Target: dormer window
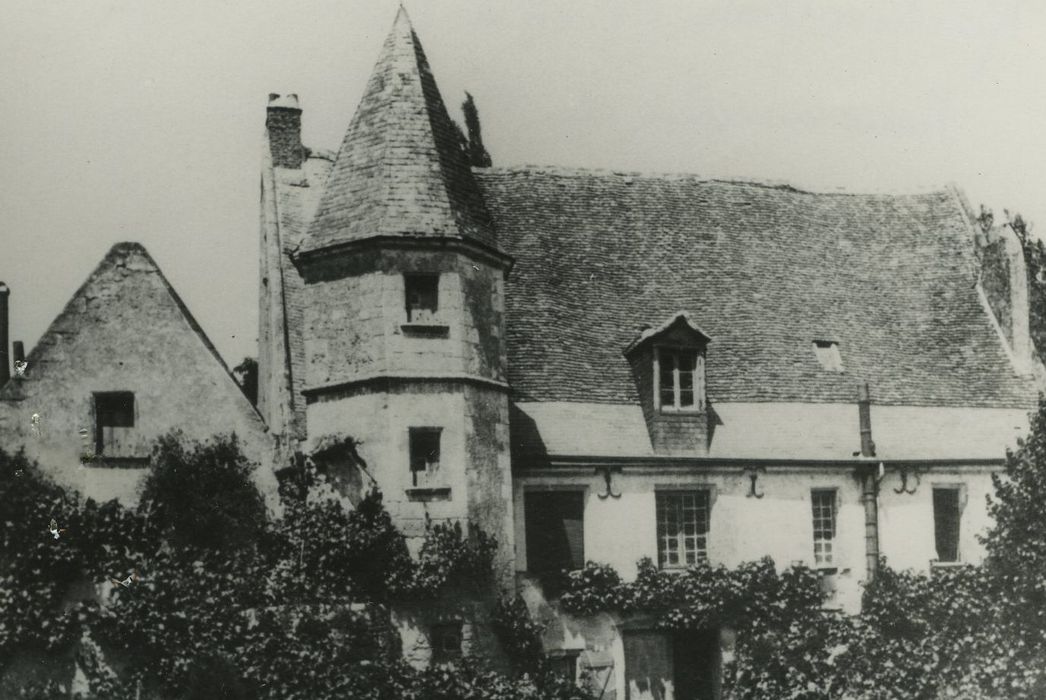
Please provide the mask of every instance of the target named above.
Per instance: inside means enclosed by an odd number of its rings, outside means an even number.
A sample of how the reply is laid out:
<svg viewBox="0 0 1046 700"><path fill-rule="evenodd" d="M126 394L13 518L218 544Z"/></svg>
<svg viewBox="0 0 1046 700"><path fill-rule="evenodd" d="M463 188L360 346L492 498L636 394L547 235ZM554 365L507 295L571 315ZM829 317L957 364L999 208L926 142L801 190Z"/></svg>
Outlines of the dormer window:
<svg viewBox="0 0 1046 700"><path fill-rule="evenodd" d="M436 318L438 308L439 274L409 274L404 276L405 288L405 303L408 323L418 323L423 324L433 322Z"/></svg>
<svg viewBox="0 0 1046 700"><path fill-rule="evenodd" d="M839 347L837 342L828 340L814 340L813 344L816 357L823 369L833 372L843 372L843 366Z"/></svg>
<svg viewBox="0 0 1046 700"><path fill-rule="evenodd" d="M704 355L696 350L690 349L658 347L655 353L655 375L658 379L658 390L657 394L659 407L662 411L700 411L704 409L705 400L704 381Z"/></svg>

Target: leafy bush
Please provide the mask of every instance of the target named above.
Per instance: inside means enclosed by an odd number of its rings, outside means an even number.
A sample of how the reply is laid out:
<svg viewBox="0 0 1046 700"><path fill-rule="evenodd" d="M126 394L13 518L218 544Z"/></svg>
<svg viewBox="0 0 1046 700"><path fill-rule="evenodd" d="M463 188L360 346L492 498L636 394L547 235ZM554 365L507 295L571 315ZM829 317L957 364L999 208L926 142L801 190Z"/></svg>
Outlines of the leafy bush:
<svg viewBox="0 0 1046 700"><path fill-rule="evenodd" d="M492 582L493 540L479 531L464 532L460 526L438 525L429 529L417 560L412 558L376 491L349 510L322 488L322 479L308 463L287 490L283 518L269 521L251 481L251 467L233 439L220 438L202 445L188 445L170 435L157 445L141 508L132 511L115 503L80 502L44 477L23 455L0 454L0 501L5 505L0 554L0 669L16 650L36 649L58 653L75 647L93 696L121 700L139 697L323 698L508 698L579 698L570 685L543 673L505 677L467 660L459 667L416 671L398 659L394 631L389 628L388 607L400 601L433 599L450 589L485 595ZM67 597L85 578L94 586L80 603ZM54 685L23 688L28 697L49 697ZM65 530L57 541L46 531L53 516Z"/></svg>
<svg viewBox="0 0 1046 700"><path fill-rule="evenodd" d="M164 536L174 545L218 549L232 549L252 545L266 526L266 512L263 500L250 478L253 467L241 453L235 436L189 446L176 434L160 437L152 454L150 474L146 481L139 510L154 524L162 530Z"/></svg>

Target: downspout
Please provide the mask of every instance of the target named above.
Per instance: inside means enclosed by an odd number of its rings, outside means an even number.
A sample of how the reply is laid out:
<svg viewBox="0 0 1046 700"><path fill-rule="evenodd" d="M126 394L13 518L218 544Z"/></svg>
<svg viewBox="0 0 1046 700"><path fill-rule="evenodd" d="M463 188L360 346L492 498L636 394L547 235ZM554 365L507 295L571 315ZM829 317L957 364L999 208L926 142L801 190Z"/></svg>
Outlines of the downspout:
<svg viewBox="0 0 1046 700"><path fill-rule="evenodd" d="M862 482L862 498L865 516L866 576L867 583L873 581L877 574L879 563L879 526L878 503L878 469L875 463L867 462L859 468ZM860 457L865 460L875 459L875 447L872 436L870 409L871 405L869 386L865 383L859 386L858 396L859 422L861 445Z"/></svg>

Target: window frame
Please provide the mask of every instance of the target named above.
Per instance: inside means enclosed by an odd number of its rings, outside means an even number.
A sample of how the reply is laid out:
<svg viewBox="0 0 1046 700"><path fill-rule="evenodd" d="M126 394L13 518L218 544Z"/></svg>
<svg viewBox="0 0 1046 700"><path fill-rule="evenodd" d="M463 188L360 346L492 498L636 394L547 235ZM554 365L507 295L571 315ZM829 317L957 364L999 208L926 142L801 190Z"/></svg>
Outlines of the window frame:
<svg viewBox="0 0 1046 700"><path fill-rule="evenodd" d="M404 273L403 277L404 291L404 303L406 323L422 325L436 323L439 316L440 279L441 275L437 273L419 272L415 273ZM420 290L419 294L430 292L432 296L432 309L426 308L420 305L412 306L412 291L412 287L419 284L431 285L431 289ZM418 313L423 311L428 314L418 317Z"/></svg>
<svg viewBox="0 0 1046 700"><path fill-rule="evenodd" d="M712 512L715 500L715 490L713 486L704 484L657 485L654 490L655 500L655 510L656 561L659 569L669 571L682 571L692 566L711 562L711 534ZM678 548L676 564L668 563L668 549L662 552L663 540L669 536L662 534L661 499L677 496L683 497L692 494L704 495L704 533L700 532L700 523L695 521L695 556L693 562L688 562L685 542L687 535L682 516L678 518L680 530L674 535ZM697 545L702 538L704 542L703 549ZM695 511L700 510L700 504L695 504Z"/></svg>
<svg viewBox="0 0 1046 700"><path fill-rule="evenodd" d="M838 489L834 487L817 487L810 490L814 563L814 568L820 570L837 570L836 544L838 537L839 518L838 513ZM817 497L825 497L830 510L831 537L827 538L818 538L818 521L825 518L819 518ZM818 548L818 542L828 544L827 556L823 550L819 555ZM822 560L818 561L820 555Z"/></svg>
<svg viewBox="0 0 1046 700"><path fill-rule="evenodd" d="M841 355L840 345L838 341L826 339L814 339L812 343L814 351L815 357L823 370L835 373L841 373L845 372L845 368Z"/></svg>
<svg viewBox="0 0 1046 700"><path fill-rule="evenodd" d="M522 496L523 526L522 530L523 540L523 556L524 572L539 577L548 577L557 575L559 570L551 569L534 569L534 558L530 556L532 538L536 538L531 529L531 523L527 516L528 509L527 504L528 498L541 495L560 494L566 493L575 494L580 499L581 529L580 535L581 553L580 567L570 570L579 570L587 560L586 543L586 514L589 495L589 489L586 485L565 483L552 485L532 484L524 486Z"/></svg>
<svg viewBox="0 0 1046 700"><path fill-rule="evenodd" d="M706 406L705 357L703 349L693 346L667 345L656 345L653 350L653 401L655 409L663 413L686 414L704 413ZM691 372L691 390L693 394L693 404L689 406L681 406L682 389L680 364L678 358L685 353L694 353L694 366ZM662 401L661 370L664 355L672 357L673 397L673 405L667 405Z"/></svg>
<svg viewBox="0 0 1046 700"><path fill-rule="evenodd" d="M104 428L136 428L138 423L137 402L134 391L118 390L116 391L101 391L92 393L92 405L94 429L94 456L105 456L105 437L103 432ZM101 424L103 413L100 401L121 398L126 399L130 398L129 425L114 423ZM116 412L109 410L104 413L108 415ZM119 455L107 455L111 457L119 457Z"/></svg>
<svg viewBox="0 0 1046 700"><path fill-rule="evenodd" d="M419 483L419 473L427 475L420 480L425 482L439 472L442 458L442 438L443 426L410 426L408 430L408 464L411 477L411 486L415 488L424 486L424 483ZM416 438L420 439L422 436L435 437L437 454L437 459L433 462L425 458L424 469L416 469L415 442ZM431 448L426 456L431 455ZM423 447L419 445L419 450Z"/></svg>
<svg viewBox="0 0 1046 700"><path fill-rule="evenodd" d="M962 543L963 521L963 516L967 498L966 483L931 483L930 488L930 504L933 523L934 547L934 557L931 564L944 566L953 565L960 565L964 563ZM936 507L934 497L935 491L956 491L955 559L940 559L940 553L937 546L937 531L938 527Z"/></svg>

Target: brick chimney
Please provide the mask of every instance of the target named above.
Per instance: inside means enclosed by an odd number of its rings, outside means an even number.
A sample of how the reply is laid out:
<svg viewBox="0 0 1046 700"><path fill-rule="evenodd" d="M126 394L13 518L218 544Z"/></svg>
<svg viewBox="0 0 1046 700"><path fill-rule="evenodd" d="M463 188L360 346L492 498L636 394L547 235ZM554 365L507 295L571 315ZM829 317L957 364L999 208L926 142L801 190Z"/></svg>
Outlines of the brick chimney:
<svg viewBox="0 0 1046 700"><path fill-rule="evenodd" d="M9 305L8 301L10 293L9 287L4 283L0 281L0 387L10 378L9 350Z"/></svg>
<svg viewBox="0 0 1046 700"><path fill-rule="evenodd" d="M266 121L269 145L273 166L282 168L299 169L304 161L304 149L301 139L301 112L297 94L280 95L272 92L269 96Z"/></svg>

